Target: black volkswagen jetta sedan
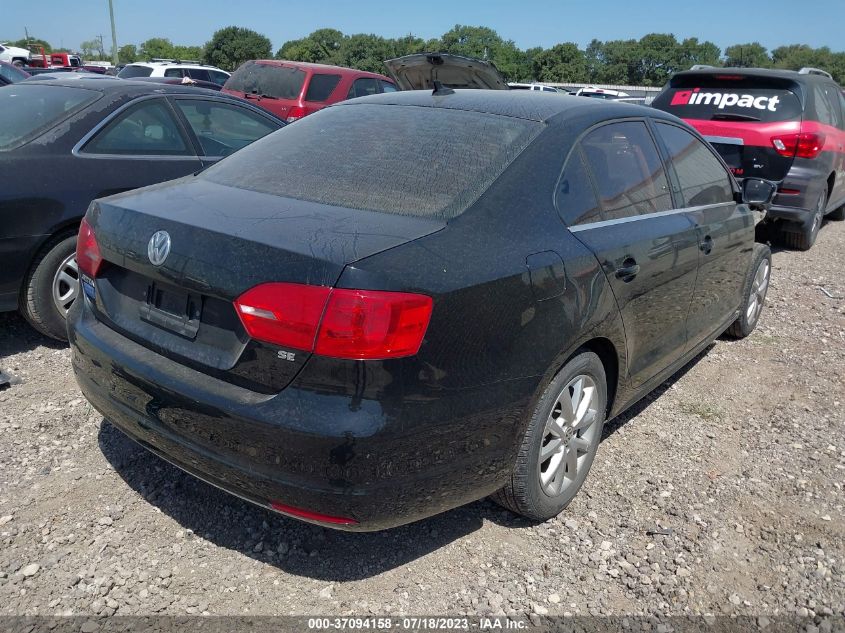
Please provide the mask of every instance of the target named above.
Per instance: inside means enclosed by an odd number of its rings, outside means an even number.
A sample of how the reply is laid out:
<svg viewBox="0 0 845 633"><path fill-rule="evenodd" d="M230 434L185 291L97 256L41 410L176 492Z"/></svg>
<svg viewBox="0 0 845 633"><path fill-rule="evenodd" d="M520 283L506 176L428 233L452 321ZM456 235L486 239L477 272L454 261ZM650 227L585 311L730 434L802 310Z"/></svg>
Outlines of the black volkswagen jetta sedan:
<svg viewBox="0 0 845 633"><path fill-rule="evenodd" d="M769 183L747 179L745 200L723 161L694 131L673 116L644 107L541 94L442 89L379 95L332 106L248 147L198 175L93 202L80 229L78 251L84 299L68 315L74 370L85 396L109 421L156 454L209 483L267 508L308 521L350 530L374 530L399 525L493 494L501 504L536 521L554 517L581 487L597 451L604 422L624 411L725 331L740 338L755 328L769 281L770 251L754 242L752 203L765 204L775 192Z"/></svg>
<svg viewBox="0 0 845 633"><path fill-rule="evenodd" d="M95 75L63 73L59 76L43 75L0 89L0 311L20 310L34 328L53 338L66 339L65 313L76 298L79 286L74 252L79 223L93 199L191 174L283 126L283 121L243 100L194 87L152 84Z"/></svg>

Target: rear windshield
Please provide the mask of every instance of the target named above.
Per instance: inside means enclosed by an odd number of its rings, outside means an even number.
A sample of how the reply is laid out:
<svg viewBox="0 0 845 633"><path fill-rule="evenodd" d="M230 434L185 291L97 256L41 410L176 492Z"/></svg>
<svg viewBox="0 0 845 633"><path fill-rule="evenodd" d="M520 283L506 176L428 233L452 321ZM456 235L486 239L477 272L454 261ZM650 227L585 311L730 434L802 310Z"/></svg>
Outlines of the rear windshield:
<svg viewBox="0 0 845 633"><path fill-rule="evenodd" d="M671 113L683 119L775 122L794 120L800 120L802 116L802 107L799 97L793 92L781 86L767 84L764 79L750 78L719 80L719 75L696 82L694 77L686 77L682 85L671 85L658 96L653 103L654 107Z"/></svg>
<svg viewBox="0 0 845 633"><path fill-rule="evenodd" d="M256 94L279 99L297 99L301 93L306 73L298 68L258 63L254 61L245 63L236 70L226 82L225 88L245 93Z"/></svg>
<svg viewBox="0 0 845 633"><path fill-rule="evenodd" d="M60 86L51 86L38 83L21 82L16 84L12 84L0 90L0 151L12 149L41 133L69 115L94 101L100 97L100 93L83 89Z"/></svg>
<svg viewBox="0 0 845 633"><path fill-rule="evenodd" d="M153 69L149 67L143 66L127 65L118 73L118 77L121 78L126 79L138 77L150 77Z"/></svg>
<svg viewBox="0 0 845 633"><path fill-rule="evenodd" d="M484 191L543 128L541 123L496 115L438 108L360 104L331 107L311 115L251 145L204 172L200 177L221 184L271 194L343 207L441 219L458 216Z"/></svg>

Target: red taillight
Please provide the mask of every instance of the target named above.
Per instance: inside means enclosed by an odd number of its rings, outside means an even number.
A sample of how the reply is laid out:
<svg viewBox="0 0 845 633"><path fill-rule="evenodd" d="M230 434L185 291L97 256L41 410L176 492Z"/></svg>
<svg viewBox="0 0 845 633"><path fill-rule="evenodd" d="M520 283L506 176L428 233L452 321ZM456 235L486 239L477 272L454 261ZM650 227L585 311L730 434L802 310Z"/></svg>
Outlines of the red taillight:
<svg viewBox="0 0 845 633"><path fill-rule="evenodd" d="M365 290L335 289L319 286L284 283L267 283L247 291L233 303L248 334L258 340L337 358L368 360L396 358L414 355L418 352L430 320L433 303L430 297L411 293Z"/></svg>
<svg viewBox="0 0 845 633"><path fill-rule="evenodd" d="M317 330L331 289L326 287L286 283L268 283L253 288L242 295L235 301L235 306L243 324L250 336L256 339L286 347L309 351L313 350Z"/></svg>
<svg viewBox="0 0 845 633"><path fill-rule="evenodd" d="M87 220L84 217L81 223L77 239L76 257L79 270L84 274L92 278L96 278L103 261L93 230Z"/></svg>
<svg viewBox="0 0 845 633"><path fill-rule="evenodd" d="M322 321L315 348L315 353L326 356L355 359L382 359L409 356L417 353L427 329L432 310L432 299L426 296L407 293L337 289L332 292Z"/></svg>
<svg viewBox="0 0 845 633"><path fill-rule="evenodd" d="M326 523L341 525L353 525L358 523L356 519L321 514L277 502L271 502L270 507L275 510L282 513L301 518Z"/></svg>
<svg viewBox="0 0 845 633"><path fill-rule="evenodd" d="M799 133L797 134L790 134L780 135L771 139L772 144L776 151L781 155L790 158L795 157L799 158L814 159L821 153L825 142L825 135L818 133Z"/></svg>
<svg viewBox="0 0 845 633"><path fill-rule="evenodd" d="M288 123L298 120L306 115L306 109L304 106L300 106L291 106L288 111L287 116L285 120Z"/></svg>

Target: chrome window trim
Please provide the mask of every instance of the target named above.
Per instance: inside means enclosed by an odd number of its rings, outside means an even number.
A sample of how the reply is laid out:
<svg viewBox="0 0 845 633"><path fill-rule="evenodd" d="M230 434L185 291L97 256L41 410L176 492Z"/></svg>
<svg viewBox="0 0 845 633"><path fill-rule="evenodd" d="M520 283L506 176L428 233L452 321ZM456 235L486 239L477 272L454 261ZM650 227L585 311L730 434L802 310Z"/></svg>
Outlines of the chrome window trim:
<svg viewBox="0 0 845 633"><path fill-rule="evenodd" d="M174 155L168 154L164 155L158 154L109 154L84 152L82 148L99 132L113 120L129 108L145 101L162 98L167 108L172 108L167 100L168 94L161 94L145 95L139 98L133 99L124 104L112 112L79 140L70 151L74 157L89 159L103 159L148 160L152 159L170 161L178 160L182 161L189 160L197 162L201 159L196 152L190 137L186 138L189 154ZM178 116L173 112L174 119L184 136L185 132L182 128L182 123Z"/></svg>
<svg viewBox="0 0 845 633"><path fill-rule="evenodd" d="M735 137L713 136L702 136L706 141L712 144L713 143L733 145L736 145L740 146L744 145L744 139Z"/></svg>
<svg viewBox="0 0 845 633"><path fill-rule="evenodd" d="M568 227L571 232L575 233L583 231L637 221L668 216L673 215L707 210L737 204L733 200L720 203L716 203L650 213L649 214L635 215L626 217L587 223Z"/></svg>

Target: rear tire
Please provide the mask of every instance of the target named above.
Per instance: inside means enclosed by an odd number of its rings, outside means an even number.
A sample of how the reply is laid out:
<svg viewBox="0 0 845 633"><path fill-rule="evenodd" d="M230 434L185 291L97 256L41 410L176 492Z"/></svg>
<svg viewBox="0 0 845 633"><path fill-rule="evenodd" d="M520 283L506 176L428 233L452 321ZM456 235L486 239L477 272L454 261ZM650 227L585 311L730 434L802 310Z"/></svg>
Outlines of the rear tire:
<svg viewBox="0 0 845 633"><path fill-rule="evenodd" d="M809 227L802 228L800 232L793 233L789 232L782 233L782 241L788 248L805 251L810 249L815 242L822 224L825 215L824 212L827 202L827 186L826 184L821 192L813 213L812 219Z"/></svg>
<svg viewBox="0 0 845 633"><path fill-rule="evenodd" d="M67 341L66 320L66 312L78 293L78 272L74 280L76 235L67 233L57 237L45 246L36 258L24 283L20 304L22 314L33 327L44 335L60 341Z"/></svg>
<svg viewBox="0 0 845 633"><path fill-rule="evenodd" d="M755 244L753 257L744 286L744 299L740 309L740 315L737 319L726 331L727 335L736 339L744 338L751 334L757 325L764 306L765 300L771 277L771 252L768 246L761 244Z"/></svg>
<svg viewBox="0 0 845 633"><path fill-rule="evenodd" d="M590 469L600 442L607 406L607 386L604 368L598 356L591 352L582 352L568 362L546 388L533 413L519 451L516 465L507 485L492 496L493 500L507 509L533 520L545 521L559 514L572 500L580 489Z"/></svg>
<svg viewBox="0 0 845 633"><path fill-rule="evenodd" d="M843 205L829 213L827 217L833 220L840 221L845 220L845 205Z"/></svg>

